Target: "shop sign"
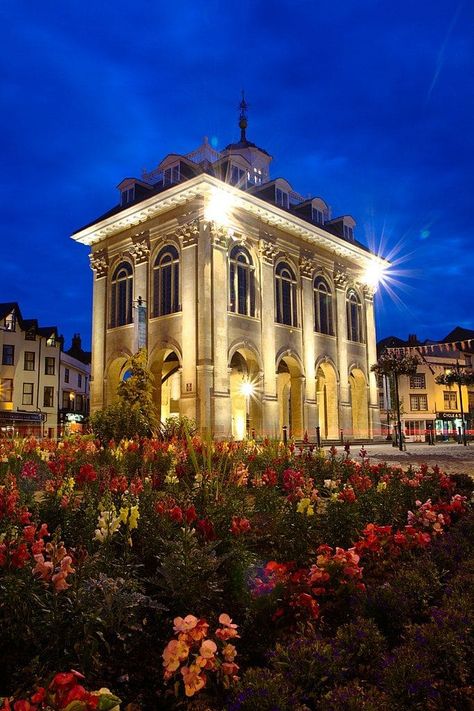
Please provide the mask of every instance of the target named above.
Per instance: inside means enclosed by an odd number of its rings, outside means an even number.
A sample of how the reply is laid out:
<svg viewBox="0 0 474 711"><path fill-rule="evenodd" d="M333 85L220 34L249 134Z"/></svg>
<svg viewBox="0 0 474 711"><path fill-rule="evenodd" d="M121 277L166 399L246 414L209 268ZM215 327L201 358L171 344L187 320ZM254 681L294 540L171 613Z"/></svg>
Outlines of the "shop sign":
<svg viewBox="0 0 474 711"><path fill-rule="evenodd" d="M46 419L45 413L41 413L9 412L0 412L0 422L7 422L11 423L22 422L33 422L40 423Z"/></svg>
<svg viewBox="0 0 474 711"><path fill-rule="evenodd" d="M74 413L66 413L66 414L65 418L67 422L82 422L84 418L84 416L80 414Z"/></svg>
<svg viewBox="0 0 474 711"><path fill-rule="evenodd" d="M453 420L460 419L461 417L461 413L455 412L437 412L437 419L446 420Z"/></svg>

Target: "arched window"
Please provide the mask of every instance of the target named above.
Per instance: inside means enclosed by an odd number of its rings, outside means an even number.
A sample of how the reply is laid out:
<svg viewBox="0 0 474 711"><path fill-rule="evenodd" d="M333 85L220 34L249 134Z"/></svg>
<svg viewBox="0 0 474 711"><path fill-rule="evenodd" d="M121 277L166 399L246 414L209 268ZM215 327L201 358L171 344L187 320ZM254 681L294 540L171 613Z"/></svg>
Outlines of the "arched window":
<svg viewBox="0 0 474 711"><path fill-rule="evenodd" d="M229 278L229 310L232 312L253 317L255 316L255 269L250 255L246 249L240 246L235 246L231 251L230 255Z"/></svg>
<svg viewBox="0 0 474 711"><path fill-rule="evenodd" d="M177 249L172 245L167 245L161 249L157 256L154 264L153 285L153 316L162 316L180 311L179 300L179 255Z"/></svg>
<svg viewBox="0 0 474 711"><path fill-rule="evenodd" d="M113 274L111 284L111 299L110 322L110 327L115 327L127 324L132 323L133 283L133 270L131 264L124 261L118 265Z"/></svg>
<svg viewBox="0 0 474 711"><path fill-rule="evenodd" d="M284 262L279 262L276 267L275 274L276 306L276 322L292 326L297 326L297 285L294 273L290 266Z"/></svg>
<svg viewBox="0 0 474 711"><path fill-rule="evenodd" d="M348 340L360 342L363 342L361 302L354 290L348 290L346 297L346 307L347 329L347 334Z"/></svg>
<svg viewBox="0 0 474 711"><path fill-rule="evenodd" d="M315 327L315 331L325 334L334 335L333 322L333 313L332 296L331 291L325 279L321 276L317 276L314 281L314 305Z"/></svg>

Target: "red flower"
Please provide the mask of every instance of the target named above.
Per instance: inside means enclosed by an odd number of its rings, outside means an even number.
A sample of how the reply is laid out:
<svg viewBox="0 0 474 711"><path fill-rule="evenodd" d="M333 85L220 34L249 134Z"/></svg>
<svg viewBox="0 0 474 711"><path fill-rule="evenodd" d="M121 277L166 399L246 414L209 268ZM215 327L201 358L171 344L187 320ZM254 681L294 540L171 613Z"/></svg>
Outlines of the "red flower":
<svg viewBox="0 0 474 711"><path fill-rule="evenodd" d="M210 541L216 538L214 526L212 522L208 519L200 519L197 523L196 527L206 541Z"/></svg>
<svg viewBox="0 0 474 711"><path fill-rule="evenodd" d="M169 512L170 517L175 521L179 523L183 522L183 514L182 509L178 506L174 506Z"/></svg>
<svg viewBox="0 0 474 711"><path fill-rule="evenodd" d="M240 535L249 531L251 527L249 520L246 518L235 516L233 516L230 530L233 535Z"/></svg>
<svg viewBox="0 0 474 711"><path fill-rule="evenodd" d="M193 523L197 518L197 513L194 505L190 505L186 510L185 512L186 522L189 524Z"/></svg>

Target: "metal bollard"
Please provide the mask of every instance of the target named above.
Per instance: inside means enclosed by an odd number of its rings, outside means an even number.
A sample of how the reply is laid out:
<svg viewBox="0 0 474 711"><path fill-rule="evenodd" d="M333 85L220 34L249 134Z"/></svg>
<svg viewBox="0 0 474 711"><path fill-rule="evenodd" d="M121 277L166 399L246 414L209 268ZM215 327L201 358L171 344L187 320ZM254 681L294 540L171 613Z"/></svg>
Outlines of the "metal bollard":
<svg viewBox="0 0 474 711"><path fill-rule="evenodd" d="M340 443L343 444L344 444L344 436L342 428L340 431Z"/></svg>
<svg viewBox="0 0 474 711"><path fill-rule="evenodd" d="M286 447L287 444L287 427L285 424L283 427L283 442Z"/></svg>
<svg viewBox="0 0 474 711"><path fill-rule="evenodd" d="M316 440L318 449L322 448L321 447L321 439L320 430L320 426L316 426Z"/></svg>

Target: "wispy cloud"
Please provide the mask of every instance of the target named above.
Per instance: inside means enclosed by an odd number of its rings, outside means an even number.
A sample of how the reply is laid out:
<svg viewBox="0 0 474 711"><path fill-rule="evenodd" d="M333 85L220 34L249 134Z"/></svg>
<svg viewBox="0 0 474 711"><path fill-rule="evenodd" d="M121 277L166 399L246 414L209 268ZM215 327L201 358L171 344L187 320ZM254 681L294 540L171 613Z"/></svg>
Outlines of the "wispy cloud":
<svg viewBox="0 0 474 711"><path fill-rule="evenodd" d="M445 36L437 56L435 72L426 97L426 103L430 100L433 91L435 87L445 61L445 55L449 40L453 30L462 8L463 3L460 3L457 8L452 18Z"/></svg>

